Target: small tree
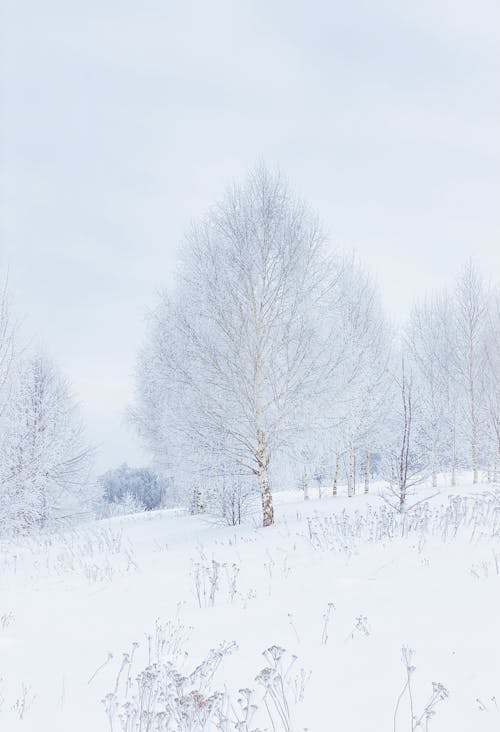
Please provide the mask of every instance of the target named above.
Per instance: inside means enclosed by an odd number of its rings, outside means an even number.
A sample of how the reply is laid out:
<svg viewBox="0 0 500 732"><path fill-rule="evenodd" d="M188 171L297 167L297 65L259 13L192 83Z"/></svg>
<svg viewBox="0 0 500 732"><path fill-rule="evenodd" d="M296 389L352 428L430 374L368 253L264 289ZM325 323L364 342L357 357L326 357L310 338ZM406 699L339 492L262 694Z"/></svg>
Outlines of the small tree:
<svg viewBox="0 0 500 732"><path fill-rule="evenodd" d="M437 475L446 452L446 444L448 436L447 426L453 413L448 399L450 391L450 361L453 357L444 324L444 315L449 309L446 298L435 298L414 307L406 331L405 343L411 364L414 379L418 382L421 404L422 418L420 428L420 443L430 465L433 486L437 487ZM452 465L454 463L452 450Z"/></svg>
<svg viewBox="0 0 500 732"><path fill-rule="evenodd" d="M484 421L484 397L482 376L487 366L486 335L488 300L482 279L470 261L458 279L455 292L457 350L460 356L457 361L461 382L465 393L464 408L465 422L467 426L470 449L470 459L474 483L478 483L478 476L481 438Z"/></svg>
<svg viewBox="0 0 500 732"><path fill-rule="evenodd" d="M258 496L252 481L238 476L229 476L222 479L222 483L214 485L208 496L208 510L211 515L222 524L230 526L235 526L240 524L251 516L255 511Z"/></svg>
<svg viewBox="0 0 500 732"><path fill-rule="evenodd" d="M415 393L412 378L412 374L407 372L404 356L401 360L400 372L394 375L394 410L389 425L389 434L385 455L385 474L388 479L390 492L396 501L391 505L402 513L406 508L408 493L409 489L424 480L426 476L426 462L416 441L416 414Z"/></svg>
<svg viewBox="0 0 500 732"><path fill-rule="evenodd" d="M324 460L320 459L316 464L313 475L315 481L317 486L319 498L322 498L322 489L326 479L328 475L328 472Z"/></svg>
<svg viewBox="0 0 500 732"><path fill-rule="evenodd" d="M83 423L66 381L62 378L55 366L44 356L36 355L22 361L19 365L16 379L12 389L6 416L4 436L4 500L3 515L9 517L8 523L17 530L28 530L34 527L44 528L52 521L80 512L90 497L86 494L90 484L89 480L93 452L85 442Z"/></svg>
<svg viewBox="0 0 500 732"><path fill-rule="evenodd" d="M494 483L498 482L500 474L500 292L498 289L490 296L488 321L486 333L486 362L482 380L482 391L485 395L485 407L487 436L487 450L489 454L490 476Z"/></svg>
<svg viewBox="0 0 500 732"><path fill-rule="evenodd" d="M189 505L189 511L191 515L203 514L206 510L206 500L204 496L203 492L200 486L197 484L193 486L191 498Z"/></svg>

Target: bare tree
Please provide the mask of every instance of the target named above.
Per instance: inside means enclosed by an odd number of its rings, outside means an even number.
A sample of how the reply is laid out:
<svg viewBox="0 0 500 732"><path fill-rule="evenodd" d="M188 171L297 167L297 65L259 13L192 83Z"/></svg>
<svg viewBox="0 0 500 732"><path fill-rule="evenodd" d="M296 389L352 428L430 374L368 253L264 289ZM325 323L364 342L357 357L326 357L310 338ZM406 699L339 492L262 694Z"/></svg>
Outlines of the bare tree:
<svg viewBox="0 0 500 732"><path fill-rule="evenodd" d="M34 527L44 528L52 518L61 518L66 510L75 511L80 508L82 500L81 492L88 484L92 452L84 443L83 425L67 385L51 362L41 355L23 360L19 365L16 381L11 396L3 432L4 443L3 464L4 504L2 512L4 521L16 530L28 530Z"/></svg>
<svg viewBox="0 0 500 732"><path fill-rule="evenodd" d="M5 279L0 291L0 424L3 417L6 406L8 403L12 385L12 376L16 353L16 332L17 328L12 316L10 308L8 289L8 283Z"/></svg>
<svg viewBox="0 0 500 732"><path fill-rule="evenodd" d="M264 527L273 523L274 515L269 475L270 462L274 453L290 441L297 430L309 429L317 413L316 405L332 383L332 376L342 357L338 284L342 276L342 263L326 256L323 245L324 235L308 208L291 193L282 179L261 167L240 187L235 185L201 223L192 227L185 243L177 287L172 297L164 295L152 318L150 333L138 366L137 397L133 418L146 443L160 460L162 454L185 464L196 454L196 470L209 470L210 464L219 457L253 473L259 482Z"/></svg>
<svg viewBox="0 0 500 732"><path fill-rule="evenodd" d="M396 482L398 493L400 510L404 509L405 504L409 478L410 460L410 447L412 435L412 413L413 409L412 394L412 382L406 377L404 360L402 360L401 371L401 379L398 385L400 389L402 409L401 432L401 440L399 453L394 461L394 475Z"/></svg>
<svg viewBox="0 0 500 732"><path fill-rule="evenodd" d="M414 379L418 380L422 415L419 438L422 451L426 453L431 472L433 488L437 486L437 477L445 451L445 445L448 436L447 421L450 416L448 397L450 386L448 382L450 364L453 357L449 341L443 327L446 323L442 313L449 310L446 298L439 297L422 303L413 308L405 335L405 346L410 357ZM452 454L452 475L455 470L455 458Z"/></svg>
<svg viewBox="0 0 500 732"><path fill-rule="evenodd" d="M436 322L437 332L435 336L439 344L435 356L438 361L441 373L440 384L442 396L441 404L444 410L444 421L445 437L439 442L447 455L442 461L450 467L450 481L452 486L456 486L457 467L459 463L459 454L465 452L462 432L459 428L459 419L462 401L462 392L459 375L458 360L460 356L457 349L456 322L454 312L453 300L446 293L439 298L436 310Z"/></svg>
<svg viewBox="0 0 500 732"><path fill-rule="evenodd" d="M370 464L371 458L370 451L367 449L365 457L365 465L364 488L364 493L367 494L369 493L370 475Z"/></svg>
<svg viewBox="0 0 500 732"><path fill-rule="evenodd" d="M500 292L497 288L491 295L489 303L489 313L486 336L486 362L483 377L482 389L485 395L487 429L489 434L488 445L488 451L491 456L489 461L491 478L495 483L499 480L500 466Z"/></svg>
<svg viewBox="0 0 500 732"><path fill-rule="evenodd" d="M8 438L11 426L10 414L16 369L15 369L17 353L17 329L12 317L9 298L7 281L5 278L0 294L0 530L4 525L8 517L7 509L10 503L10 496L11 466L8 459L9 445Z"/></svg>
<svg viewBox="0 0 500 732"><path fill-rule="evenodd" d="M234 186L200 224L193 226L185 242L177 287L171 296L164 295L151 320L150 332L137 369L137 397L133 417L141 435L157 459L175 460L178 472L189 469L207 473L219 457L256 475L259 484L264 526L272 524L274 515L270 485L270 463L281 450L308 440L312 430L331 423L331 404L339 397L351 364L350 378L358 365L349 346L360 327L364 312L355 313L355 287L348 299L348 283L358 281L354 262L326 254L323 234L313 214L290 191L282 179L261 167L241 186Z"/></svg>
<svg viewBox="0 0 500 732"><path fill-rule="evenodd" d="M406 345L411 356L412 366L419 386L420 408L424 416L419 427L419 439L422 450L428 457L435 486L437 482L437 473L440 466L449 465L452 485L456 483L457 464L468 465L472 470L474 484L478 481L479 467L486 466L494 474L498 451L498 436L500 349L498 315L495 293L488 290L473 265L469 263L462 272L451 295L445 293L414 307L406 333ZM469 459L463 459L468 453Z"/></svg>
<svg viewBox="0 0 500 732"><path fill-rule="evenodd" d="M335 454L335 462L333 482L332 495L337 497L338 491L338 487L340 468L341 455L338 449Z"/></svg>
<svg viewBox="0 0 500 732"><path fill-rule="evenodd" d="M208 512L213 516L215 520L223 525L237 526L252 516L258 506L256 499L256 492L254 483L247 478L245 479L236 475L225 476L221 475L221 480L208 491Z"/></svg>
<svg viewBox="0 0 500 732"><path fill-rule="evenodd" d="M331 431L345 463L348 495L353 496L356 490L357 464L361 469L367 451L376 446L381 432L381 423L385 421L390 387L389 361L392 349L392 332L385 319L376 289L370 279L354 261L350 261L350 266L343 279L344 288L342 329L344 356L341 366L337 371L335 380L336 388L325 405L326 411L332 418Z"/></svg>
<svg viewBox="0 0 500 732"><path fill-rule="evenodd" d="M481 277L470 261L458 279L455 292L457 333L458 365L460 375L466 396L465 418L468 426L471 464L473 475L473 483L478 483L479 453L479 445L483 394L481 393L482 375L486 366L485 331L487 316L487 297Z"/></svg>
<svg viewBox="0 0 500 732"><path fill-rule="evenodd" d="M392 506L401 512L406 510L409 489L423 481L426 476L427 465L424 458L415 441L416 417L415 391L411 372L408 372L404 357L402 357L399 373L394 375L394 412L389 424L390 436L386 449L385 458L386 464L385 468L389 482L389 489L397 503Z"/></svg>

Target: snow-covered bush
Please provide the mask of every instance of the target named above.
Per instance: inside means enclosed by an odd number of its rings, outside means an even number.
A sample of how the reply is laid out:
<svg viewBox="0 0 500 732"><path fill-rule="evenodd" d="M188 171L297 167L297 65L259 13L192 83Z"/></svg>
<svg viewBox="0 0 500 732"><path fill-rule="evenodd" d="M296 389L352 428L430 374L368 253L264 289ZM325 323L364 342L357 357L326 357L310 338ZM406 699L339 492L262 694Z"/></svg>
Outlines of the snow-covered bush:
<svg viewBox="0 0 500 732"><path fill-rule="evenodd" d="M189 502L189 511L191 515L195 515L205 513L206 509L206 498L205 493L202 488L198 485L194 485L191 494L191 498Z"/></svg>
<svg viewBox="0 0 500 732"><path fill-rule="evenodd" d="M239 525L255 513L258 506L258 493L252 480L238 476L226 476L220 483L215 485L208 493L207 501L209 513L222 524L232 526Z"/></svg>
<svg viewBox="0 0 500 732"><path fill-rule="evenodd" d="M132 468L124 463L120 467L108 471L100 477L100 483L104 502L113 505L115 513L151 510L162 507L164 500L164 489L162 483L157 474L146 468Z"/></svg>

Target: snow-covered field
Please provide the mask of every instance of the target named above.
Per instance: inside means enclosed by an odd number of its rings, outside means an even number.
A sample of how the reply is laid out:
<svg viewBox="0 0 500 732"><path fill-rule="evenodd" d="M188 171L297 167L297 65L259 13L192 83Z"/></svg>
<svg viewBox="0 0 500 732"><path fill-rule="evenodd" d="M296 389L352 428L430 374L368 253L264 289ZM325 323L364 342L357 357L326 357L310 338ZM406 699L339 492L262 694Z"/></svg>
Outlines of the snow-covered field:
<svg viewBox="0 0 500 732"><path fill-rule="evenodd" d="M255 526L215 527L204 519L170 510L98 522L60 536L0 546L0 731L5 732L71 732L185 730L250 730L332 732L373 732L423 730L454 732L500 731L500 498L490 487L463 484L411 510L404 525L377 495L302 500L296 492L276 495L277 525L264 530ZM177 726L166 726L166 715L140 723L136 707L144 710L169 711L178 719ZM411 667L409 688L401 651L405 647ZM220 722L203 726L198 720L210 714ZM412 725L410 703L422 727Z"/></svg>

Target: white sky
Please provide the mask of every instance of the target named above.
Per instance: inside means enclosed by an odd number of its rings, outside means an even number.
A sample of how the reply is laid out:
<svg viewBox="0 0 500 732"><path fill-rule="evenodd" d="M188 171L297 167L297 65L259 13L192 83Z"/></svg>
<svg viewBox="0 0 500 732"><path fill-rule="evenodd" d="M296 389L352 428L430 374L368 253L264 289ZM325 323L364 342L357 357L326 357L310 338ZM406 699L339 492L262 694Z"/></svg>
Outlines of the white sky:
<svg viewBox="0 0 500 732"><path fill-rule="evenodd" d="M355 248L380 285L387 310L395 318L403 318L416 295L446 284L471 254L487 276L498 279L500 254L500 5L497 0L308 1L180 0L0 0L0 268L9 270L11 292L28 333L49 351L70 379L85 409L91 439L101 446L100 467L143 460L133 434L123 424L123 410L131 398L135 357L144 331L144 311L155 303L155 293L170 281L177 250L187 225L220 196L227 184L263 160L285 172L292 186L318 210L334 246Z"/></svg>

